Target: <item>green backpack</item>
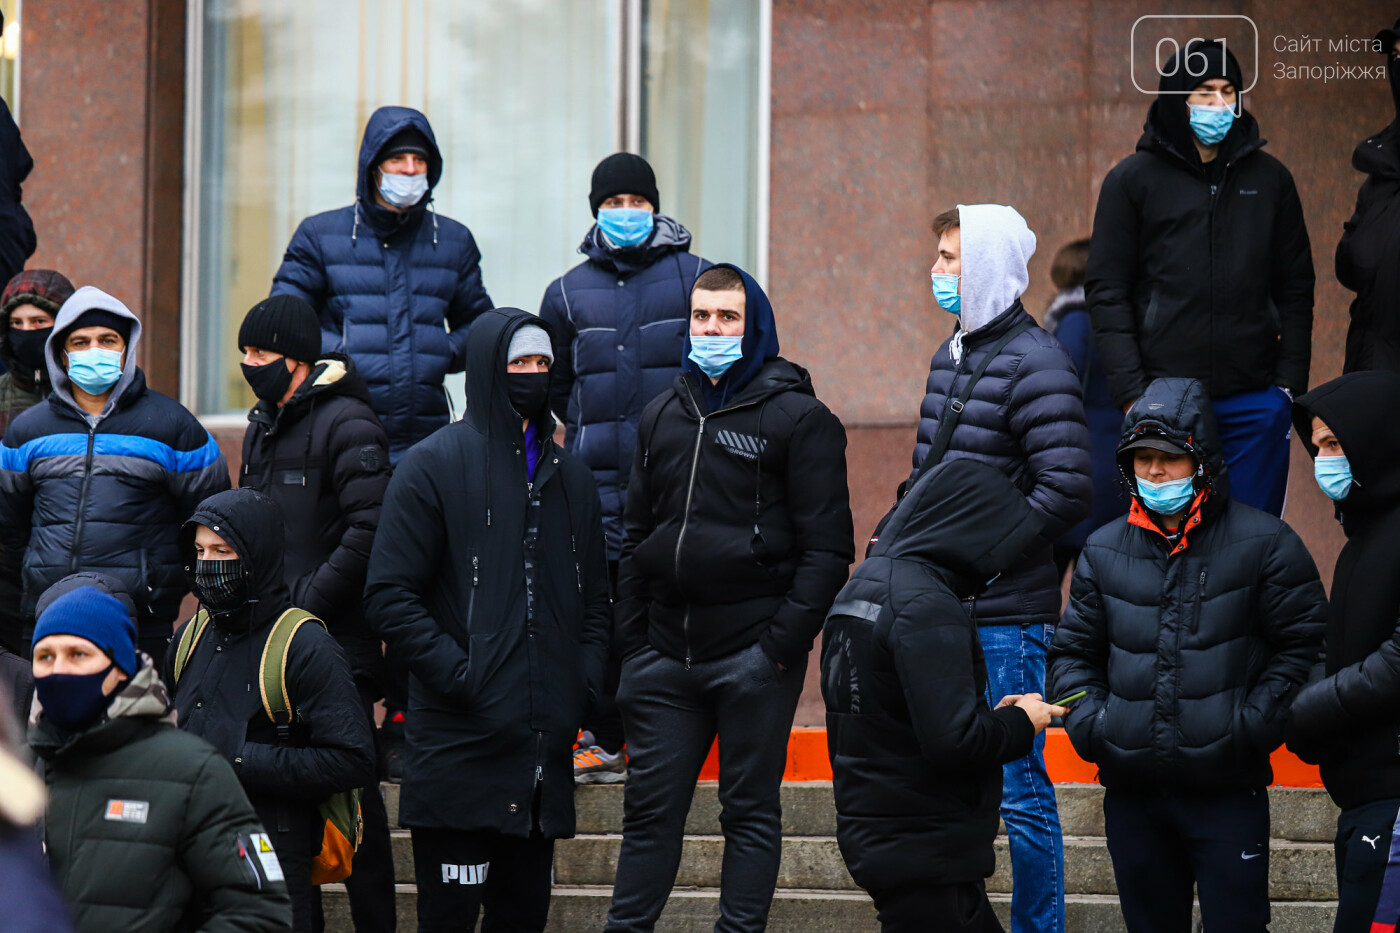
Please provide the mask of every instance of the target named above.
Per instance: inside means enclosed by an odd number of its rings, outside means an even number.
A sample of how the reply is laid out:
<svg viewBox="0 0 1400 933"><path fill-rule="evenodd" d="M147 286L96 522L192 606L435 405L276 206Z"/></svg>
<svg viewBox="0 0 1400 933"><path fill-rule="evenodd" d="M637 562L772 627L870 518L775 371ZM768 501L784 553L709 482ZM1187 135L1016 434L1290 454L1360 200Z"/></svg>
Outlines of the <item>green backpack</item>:
<svg viewBox="0 0 1400 933"><path fill-rule="evenodd" d="M326 821L321 852L313 862L312 882L318 885L341 881L351 873L353 855L362 840L363 822L361 806L361 789L332 794L318 806L320 814ZM311 622L324 626L324 622L305 610L293 608L283 613L274 625L264 646L259 668L260 691L263 708L275 726L280 742L289 743L293 705L287 690L285 676L290 644L295 634L304 623ZM201 609L185 628L176 649L173 673L176 684L210 620L208 610Z"/></svg>

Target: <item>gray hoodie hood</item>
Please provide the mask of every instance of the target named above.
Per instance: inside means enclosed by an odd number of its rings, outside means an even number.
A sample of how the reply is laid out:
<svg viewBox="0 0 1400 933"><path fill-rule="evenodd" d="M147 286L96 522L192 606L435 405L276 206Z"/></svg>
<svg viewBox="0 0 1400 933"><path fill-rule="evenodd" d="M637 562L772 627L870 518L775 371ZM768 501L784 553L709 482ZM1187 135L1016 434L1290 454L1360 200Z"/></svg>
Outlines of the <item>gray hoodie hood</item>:
<svg viewBox="0 0 1400 933"><path fill-rule="evenodd" d="M963 205L958 204L961 245L961 329L967 332L976 331L1006 311L1025 291L1029 283L1027 264L1036 249L1036 238L1021 215L1009 206L990 204Z"/></svg>
<svg viewBox="0 0 1400 933"><path fill-rule="evenodd" d="M132 324L124 357L122 377L114 387L103 412L103 416L110 412L121 395L135 377L137 369L135 359L142 331L140 320L120 301L96 287L84 286L67 299L58 311L52 332L46 345L47 368L54 393L80 410L72 393L72 385L67 376L61 341L65 336L65 332L88 310L101 309L130 320Z"/></svg>

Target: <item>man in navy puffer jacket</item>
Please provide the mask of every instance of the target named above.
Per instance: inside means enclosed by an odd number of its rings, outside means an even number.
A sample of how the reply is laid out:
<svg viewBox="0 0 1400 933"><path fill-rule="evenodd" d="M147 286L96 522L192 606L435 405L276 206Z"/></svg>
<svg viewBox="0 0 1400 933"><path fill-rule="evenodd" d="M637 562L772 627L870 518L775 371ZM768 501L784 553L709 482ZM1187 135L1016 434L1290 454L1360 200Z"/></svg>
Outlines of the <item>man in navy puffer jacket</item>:
<svg viewBox="0 0 1400 933"><path fill-rule="evenodd" d="M937 464L929 452L973 373L993 353L948 438L942 459L971 458L998 468L1025 496L1043 523L1042 536L977 598L964 602L985 651L992 696L1044 692L1046 630L1058 620L1060 588L1051 553L1051 542L1088 515L1092 490L1089 444L1079 378L1062 346L1035 323L1019 301L1029 282L1027 263L1035 248L1035 237L1020 214L1006 205L959 205L935 219L934 232L939 238L939 257L932 270L938 304L959 317L959 329L933 356L919 423L912 479ZM1063 929L1063 850L1053 787L1044 766L1042 733L1032 754L1005 766L1002 811L1010 843L1013 876L1012 933L1060 933Z"/></svg>
<svg viewBox="0 0 1400 933"><path fill-rule="evenodd" d="M290 294L308 301L317 311L322 327L322 352L342 352L351 357L368 386L372 405L390 439L390 461L396 463L407 449L448 422L448 404L442 385L445 374L465 369L465 339L470 322L493 305L482 283L479 251L470 231L462 224L429 211L432 193L442 174L443 160L427 117L414 109L393 106L376 109L367 122L359 155L355 204L305 218L294 234L273 283L271 295Z"/></svg>
<svg viewBox="0 0 1400 933"><path fill-rule="evenodd" d="M692 236L681 224L659 212L660 201L653 169L641 156L618 152L602 160L593 172L589 202L597 222L586 234L578 251L588 258L548 285L539 314L553 329L555 363L552 372L551 407L566 427L566 448L589 468L600 491L609 567L615 591L624 536L622 517L640 417L645 404L672 386L682 364L692 285L711 262L689 254ZM613 704L619 674L617 658L610 667L605 695L575 758L576 776L581 783L613 783L623 779L626 765L620 754L624 741L622 723Z"/></svg>

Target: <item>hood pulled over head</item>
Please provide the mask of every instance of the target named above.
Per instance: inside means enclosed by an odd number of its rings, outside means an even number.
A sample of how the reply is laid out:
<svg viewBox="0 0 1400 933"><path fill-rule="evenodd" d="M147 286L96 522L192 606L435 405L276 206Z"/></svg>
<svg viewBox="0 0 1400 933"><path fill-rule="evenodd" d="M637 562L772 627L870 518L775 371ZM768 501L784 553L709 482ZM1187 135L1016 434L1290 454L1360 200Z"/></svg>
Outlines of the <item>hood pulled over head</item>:
<svg viewBox="0 0 1400 933"><path fill-rule="evenodd" d="M195 592L195 536L199 525L204 525L216 533L234 550L242 564L253 611L248 620L254 627L290 606L290 596L284 581L285 524L281 509L271 498L256 490L240 488L218 493L203 500L180 529L178 540L179 555L189 587Z"/></svg>
<svg viewBox="0 0 1400 933"><path fill-rule="evenodd" d="M752 276L733 264L719 263L711 268L728 268L737 273L743 281L745 293L745 329L741 345L742 356L729 367L714 386L714 391L727 398L733 398L756 376L766 363L778 357L780 350L775 318L771 302L762 288ZM688 326L684 342L682 367L684 371L695 373L702 381L702 385L710 385L708 378L690 357L691 343Z"/></svg>
<svg viewBox="0 0 1400 933"><path fill-rule="evenodd" d="M1019 560L1039 537L1044 522L1016 487L1000 470L970 458L946 461L923 474L905 496L871 551L871 556L918 558L948 571L958 579L961 595L980 593L989 581Z"/></svg>
<svg viewBox="0 0 1400 933"><path fill-rule="evenodd" d="M1035 251L1037 240L1024 219L1013 207L994 204L959 205L961 306L960 324L963 330L971 333L989 323L1013 305L1029 286L1028 263Z"/></svg>
<svg viewBox="0 0 1400 933"><path fill-rule="evenodd" d="M81 320L89 311L101 311L106 321L114 317L130 321L121 377L112 390L108 403L109 409L135 377L137 369L135 360L142 333L142 325L136 315L122 302L96 287L84 286L72 294L57 312L53 330L46 347L46 361L51 384L56 394L76 407L70 381L67 376L63 346L69 331L79 326L88 326Z"/></svg>
<svg viewBox="0 0 1400 933"><path fill-rule="evenodd" d="M1154 379L1126 414L1117 452L1117 460L1122 480L1130 496L1139 497L1130 445L1147 438L1160 438L1194 456L1197 462L1195 485L1197 490L1209 489L1212 500L1223 500L1229 494L1228 471L1210 399L1203 385L1195 379L1172 377Z"/></svg>
<svg viewBox="0 0 1400 933"><path fill-rule="evenodd" d="M1400 373L1367 371L1349 373L1315 388L1297 399L1293 414L1296 431L1311 456L1316 458L1319 449L1312 443L1312 417L1320 418L1334 433L1350 466L1355 486L1342 502L1349 515L1362 509L1388 506L1400 501L1400 434L1393 425L1393 414L1400 405Z"/></svg>
<svg viewBox="0 0 1400 933"><path fill-rule="evenodd" d="M1172 60L1160 67L1159 90L1157 98L1150 107L1145 129L1148 135L1156 134L1177 156L1197 165L1201 163L1195 146L1187 99L1188 93L1210 79L1224 78L1232 84L1239 96L1245 89L1240 65L1234 54L1219 41L1196 39L1180 48ZM1238 117L1221 143L1222 151L1233 147L1238 139L1257 134L1257 127L1252 116L1243 110L1242 102L1238 98L1235 110ZM1204 69L1195 66L1204 61Z"/></svg>
<svg viewBox="0 0 1400 933"><path fill-rule="evenodd" d="M359 202L367 207L376 206L375 195L376 188L373 171L385 157L383 151L393 138L405 129L415 129L427 139L427 178L430 191L435 188L442 175L443 161L431 125L424 114L415 109L399 106L383 106L374 111L369 118L364 132L359 156L356 195Z"/></svg>
<svg viewBox="0 0 1400 933"><path fill-rule="evenodd" d="M515 411L510 400L506 372L511 341L520 328L530 325L543 329L553 340L552 330L546 321L521 309L505 307L493 309L482 314L473 323L468 333L466 352L466 411L463 418L480 433L500 438L519 438L521 434L521 418Z"/></svg>

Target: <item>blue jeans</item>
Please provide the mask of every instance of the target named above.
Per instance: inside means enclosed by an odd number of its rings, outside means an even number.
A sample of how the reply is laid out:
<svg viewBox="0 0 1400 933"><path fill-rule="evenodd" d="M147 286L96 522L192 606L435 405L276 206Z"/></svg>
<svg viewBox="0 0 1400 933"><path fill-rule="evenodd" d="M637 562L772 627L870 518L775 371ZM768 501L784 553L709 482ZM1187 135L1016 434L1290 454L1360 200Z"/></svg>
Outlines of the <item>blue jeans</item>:
<svg viewBox="0 0 1400 933"><path fill-rule="evenodd" d="M1032 753L1004 766L1001 813L1009 838L1013 880L1011 933L1064 933L1064 866L1063 843L1054 790L1044 763L1044 732L1036 738ZM1008 625L977 627L988 670L988 700L993 705L1007 694L1045 693L1046 626L1034 624L1028 626Z"/></svg>
<svg viewBox="0 0 1400 933"><path fill-rule="evenodd" d="M1276 385L1262 390L1211 399L1229 472L1231 498L1280 517L1283 511L1289 471L1292 406L1286 393Z"/></svg>

